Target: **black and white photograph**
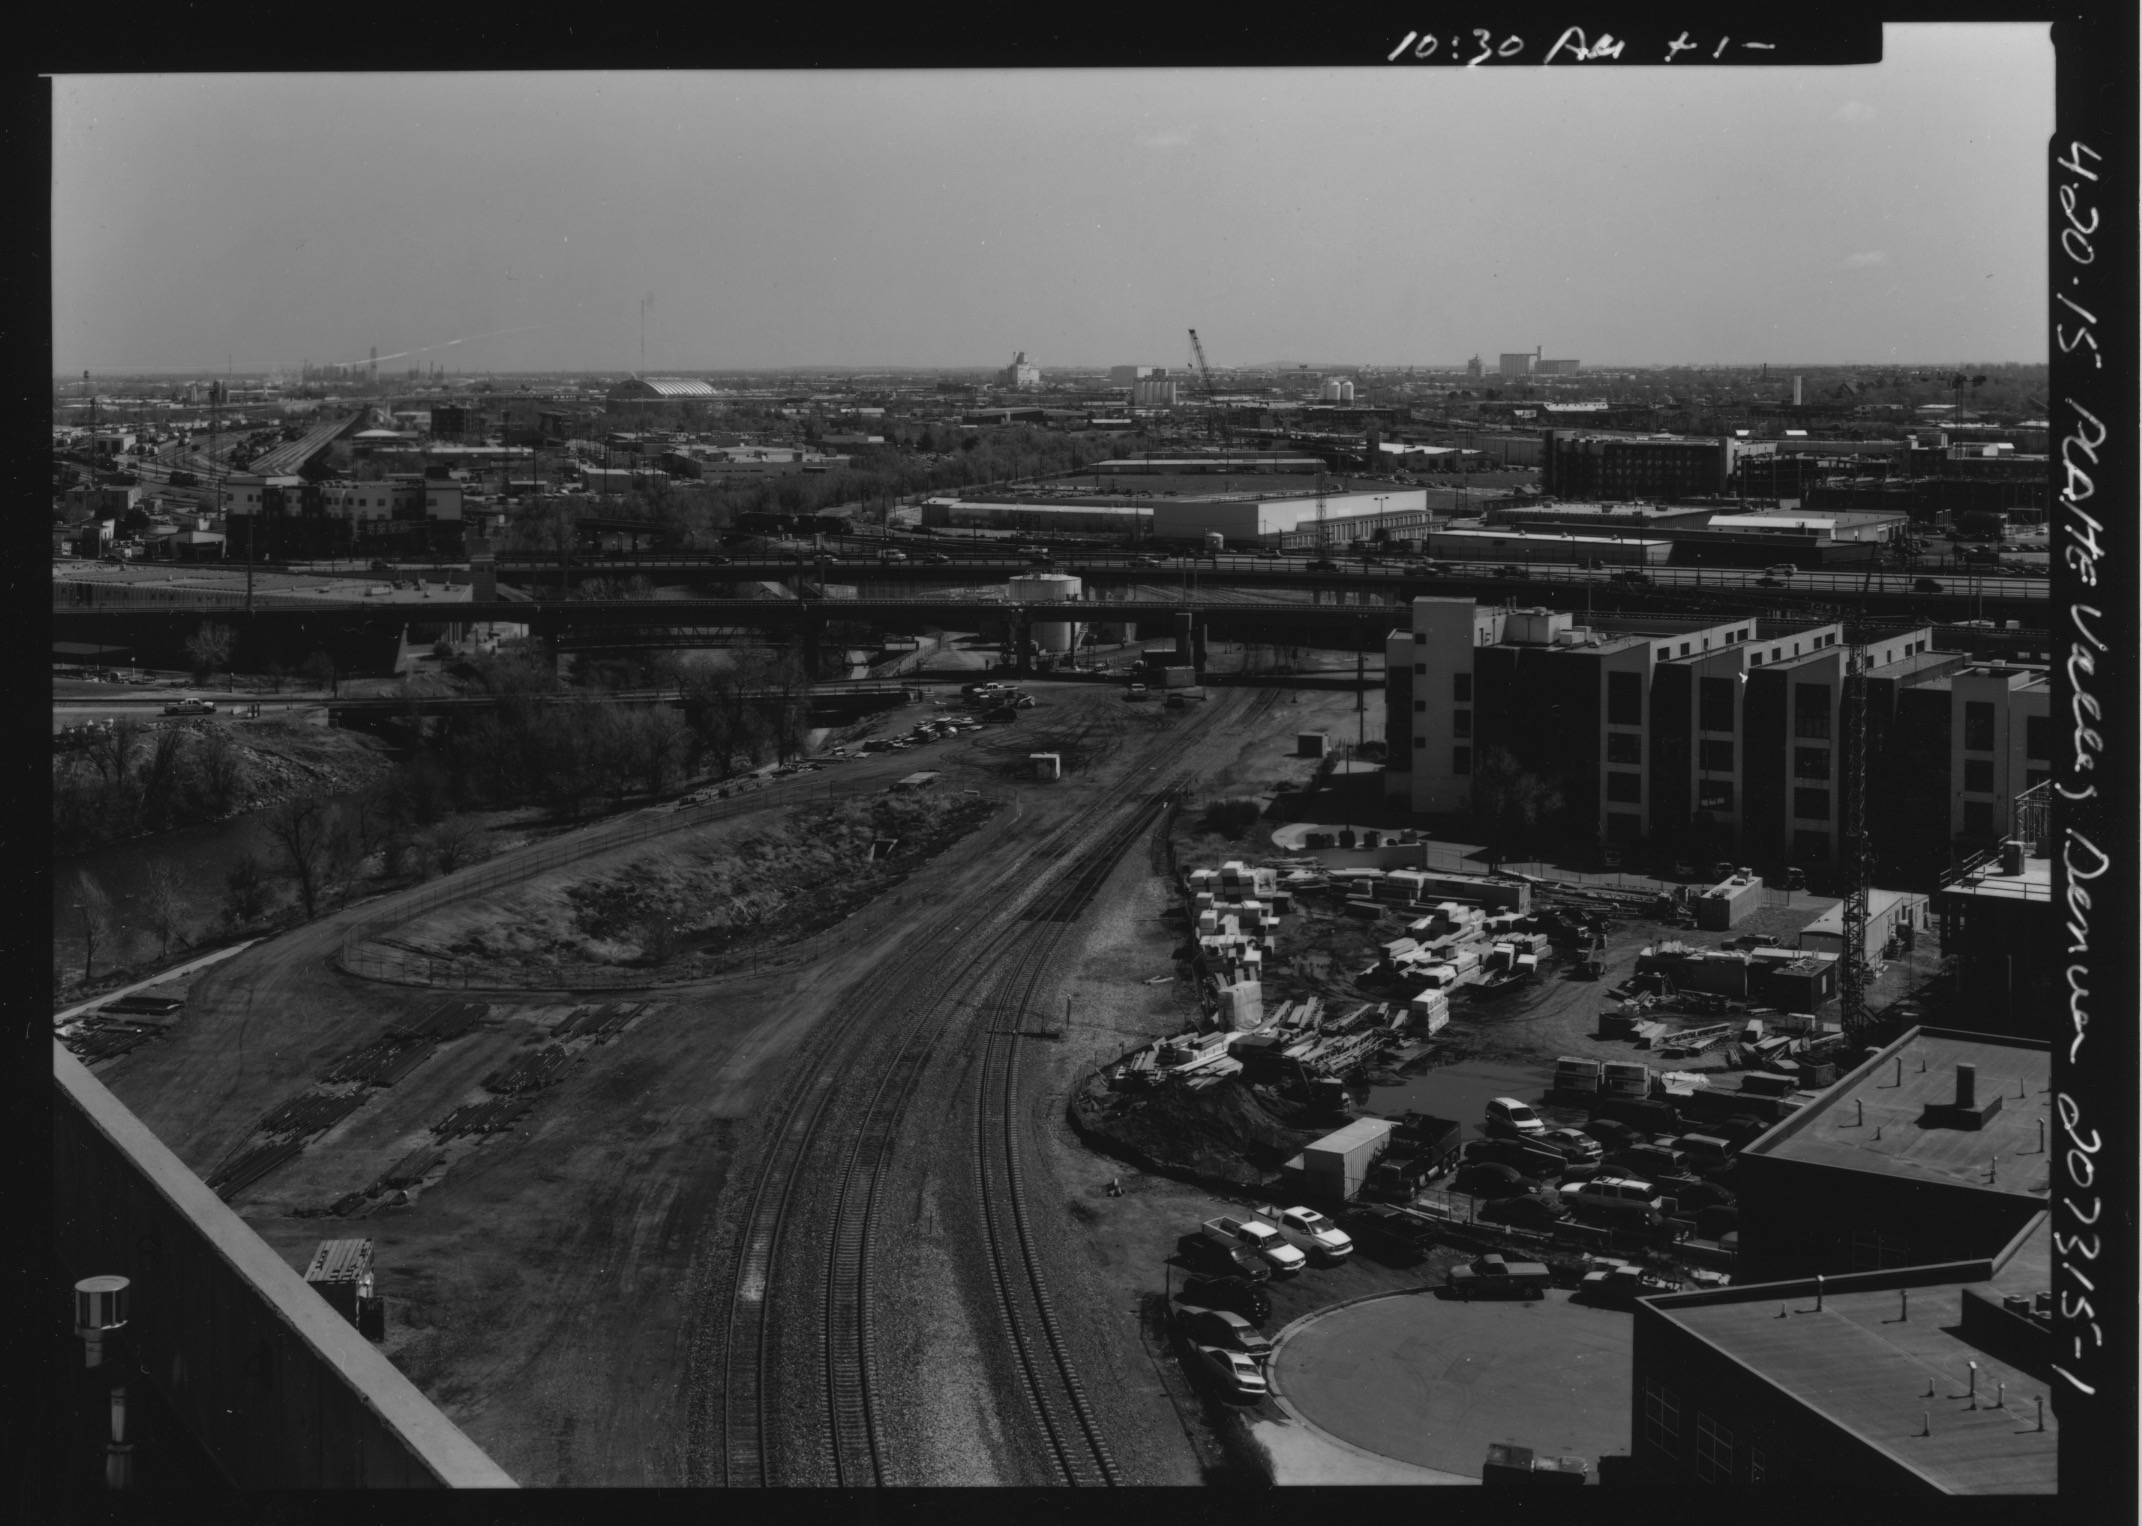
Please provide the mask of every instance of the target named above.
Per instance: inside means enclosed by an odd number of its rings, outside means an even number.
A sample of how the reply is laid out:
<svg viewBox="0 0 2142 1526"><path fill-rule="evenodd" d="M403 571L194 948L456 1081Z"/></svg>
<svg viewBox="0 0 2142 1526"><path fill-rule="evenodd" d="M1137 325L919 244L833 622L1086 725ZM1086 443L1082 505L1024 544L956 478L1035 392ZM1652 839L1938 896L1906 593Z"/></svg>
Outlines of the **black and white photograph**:
<svg viewBox="0 0 2142 1526"><path fill-rule="evenodd" d="M2134 45L2125 22L1705 23L1622 35L1395 16L1344 61L787 67L683 49L669 67L55 71L49 87L51 591L52 1262L25 1285L57 1387L42 1470L68 1512L113 1491L196 1500L241 1489L791 1490L1475 1487L1621 1511L1725 1488L1835 1504L2133 1489L2133 863L2133 142L2068 128L2089 49Z"/></svg>

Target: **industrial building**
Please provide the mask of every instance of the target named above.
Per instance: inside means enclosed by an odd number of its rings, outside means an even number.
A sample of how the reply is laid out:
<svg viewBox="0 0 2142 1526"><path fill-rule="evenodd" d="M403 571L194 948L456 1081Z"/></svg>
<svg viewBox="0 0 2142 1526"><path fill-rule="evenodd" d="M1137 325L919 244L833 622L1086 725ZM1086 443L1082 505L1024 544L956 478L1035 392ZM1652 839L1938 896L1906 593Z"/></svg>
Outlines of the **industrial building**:
<svg viewBox="0 0 2142 1526"><path fill-rule="evenodd" d="M1642 499L1671 501L1682 498L1715 495L1725 492L1743 445L1732 438L1701 438L1667 435L1629 436L1549 430L1542 435L1542 492L1557 498L1612 500Z"/></svg>
<svg viewBox="0 0 2142 1526"><path fill-rule="evenodd" d="M1141 505L1119 502L1039 502L965 499L933 495L921 504L921 524L932 529L988 529L1038 533L1059 532L1096 533L1143 539L1152 535L1153 510Z"/></svg>
<svg viewBox="0 0 2142 1526"><path fill-rule="evenodd" d="M656 410L712 401L720 395L712 385L704 381L672 378L632 378L619 383L609 389L606 400L613 410Z"/></svg>
<svg viewBox="0 0 2142 1526"><path fill-rule="evenodd" d="M1871 959L1893 940L1901 947L1909 947L1920 933L1933 930L1931 906L1927 896L1913 892L1869 887L1864 943ZM1798 948L1841 955L1844 950L1843 903L1839 901L1799 933Z"/></svg>
<svg viewBox="0 0 2142 1526"><path fill-rule="evenodd" d="M1729 1287L1638 1299L1633 1326L1630 1465L1638 1480L1654 1488L1703 1483L1851 1503L1860 1514L1867 1499L2056 1493L2059 1430L2053 1404L2050 1222L2041 1204L2001 1245L1944 1262L1795 1280L1737 1281Z"/></svg>
<svg viewBox="0 0 2142 1526"><path fill-rule="evenodd" d="M1997 1255L2048 1205L2050 1153L2058 1144L2049 1104L2050 1049L2044 1040L1914 1027L1743 1149L1736 1169L1740 1243L1739 1280L1756 1281L1879 1270Z"/></svg>
<svg viewBox="0 0 2142 1526"><path fill-rule="evenodd" d="M1134 408L1174 408L1179 402L1179 387L1176 379L1164 376L1150 376L1136 380L1132 385L1130 402Z"/></svg>
<svg viewBox="0 0 2142 1526"><path fill-rule="evenodd" d="M1149 376L1164 376L1167 368L1145 365L1120 365L1111 367L1109 374L1110 387L1126 388Z"/></svg>
<svg viewBox="0 0 2142 1526"><path fill-rule="evenodd" d="M1200 541L1210 532L1223 535L1228 546L1279 545L1289 532L1313 531L1320 516L1327 521L1362 515L1427 514L1427 489L1392 487L1366 491L1261 496L1225 495L1154 502L1152 532L1157 540Z"/></svg>
<svg viewBox="0 0 2142 1526"><path fill-rule="evenodd" d="M996 379L999 385L1022 390L1038 389L1042 385L1040 367L1028 360L1026 352L1022 350L1016 352L1010 365L998 372Z"/></svg>

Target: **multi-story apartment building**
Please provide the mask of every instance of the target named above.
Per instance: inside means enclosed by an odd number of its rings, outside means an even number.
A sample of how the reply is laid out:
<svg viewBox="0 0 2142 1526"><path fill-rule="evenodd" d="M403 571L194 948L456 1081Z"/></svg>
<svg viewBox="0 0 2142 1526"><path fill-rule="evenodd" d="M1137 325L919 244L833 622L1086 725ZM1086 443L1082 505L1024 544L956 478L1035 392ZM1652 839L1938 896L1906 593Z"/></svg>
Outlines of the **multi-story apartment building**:
<svg viewBox="0 0 2142 1526"><path fill-rule="evenodd" d="M1741 617L1725 621L1620 616L1591 619L1540 609L1489 609L1459 597L1415 599L1409 625L1387 639L1386 797L1425 817L1471 812L1476 772L1486 749L1501 748L1519 768L1548 780L1564 799L1555 831L1608 844L1639 844L1704 864L1722 856L1766 867L1832 868L1843 859L1844 695L1849 650L1839 624ZM1930 628L1883 632L1866 643L1870 838L1879 871L1922 879L1944 866L1959 843L2004 831L1997 802L2042 776L2048 709L2042 671L1972 664L1963 654L1933 652Z"/></svg>

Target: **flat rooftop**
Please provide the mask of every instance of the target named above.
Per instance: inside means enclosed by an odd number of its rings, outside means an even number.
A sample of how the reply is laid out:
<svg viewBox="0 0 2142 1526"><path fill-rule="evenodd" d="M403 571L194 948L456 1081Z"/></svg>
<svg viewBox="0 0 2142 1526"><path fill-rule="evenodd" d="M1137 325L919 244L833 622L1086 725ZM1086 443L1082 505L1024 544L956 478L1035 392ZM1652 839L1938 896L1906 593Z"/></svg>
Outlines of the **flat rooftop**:
<svg viewBox="0 0 2142 1526"><path fill-rule="evenodd" d="M1969 869L1953 883L1944 884L1937 893L1945 897L1953 896L1980 899L2051 902L2054 897L2050 858L2025 856L2020 874L2003 874L1997 855L1992 860Z"/></svg>
<svg viewBox="0 0 2142 1526"><path fill-rule="evenodd" d="M2045 1199L2049 1186L2048 1140L2054 1135L2049 1092L2050 1051L2046 1043L1920 1027L1909 1032L1800 1111L1745 1148L1747 1154ZM1975 1096L1981 1104L1998 1097L2002 1105L1977 1129L1921 1126L1929 1110L1955 1101L1958 1064L1976 1066Z"/></svg>
<svg viewBox="0 0 2142 1526"><path fill-rule="evenodd" d="M1872 1289L1824 1290L1820 1310L1803 1283L1775 1284L1654 1299L1650 1310L1719 1351L1778 1390L1944 1491L1957 1494L2053 1493L2057 1487L2058 1422L2050 1403L2043 1407L2044 1430L2038 1430L2039 1400L2051 1397L2046 1382L1952 1333L1961 1324L1965 1282ZM2046 1221L2042 1215L1991 1280L1995 1293L2040 1291L2049 1268ZM1972 1407L1970 1363L1977 1363L1977 1407Z"/></svg>
<svg viewBox="0 0 2142 1526"><path fill-rule="evenodd" d="M1883 679L1903 680L1931 668L1938 668L1944 664L1955 662L1959 654L1930 649L1889 662L1870 666L1866 676Z"/></svg>

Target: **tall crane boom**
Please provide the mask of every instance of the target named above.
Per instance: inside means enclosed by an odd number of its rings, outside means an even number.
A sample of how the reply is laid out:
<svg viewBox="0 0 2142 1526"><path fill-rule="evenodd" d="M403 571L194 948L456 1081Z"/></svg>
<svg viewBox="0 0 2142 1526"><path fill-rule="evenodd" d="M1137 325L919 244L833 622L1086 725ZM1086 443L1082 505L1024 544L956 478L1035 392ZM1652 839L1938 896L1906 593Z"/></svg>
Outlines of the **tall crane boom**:
<svg viewBox="0 0 2142 1526"><path fill-rule="evenodd" d="M1842 945L1839 974L1840 1023L1848 1042L1858 1041L1870 1022L1865 992L1868 976L1866 950L1872 856L1866 841L1867 743L1869 712L1866 678L1867 655L1855 620L1846 654L1847 664L1840 715L1844 743L1842 856L1845 883L1842 907Z"/></svg>
<svg viewBox="0 0 2142 1526"><path fill-rule="evenodd" d="M1194 357L1199 370L1208 411L1208 421L1215 436L1224 442L1228 436L1223 415L1218 407L1216 387L1196 330L1192 327L1188 333Z"/></svg>

